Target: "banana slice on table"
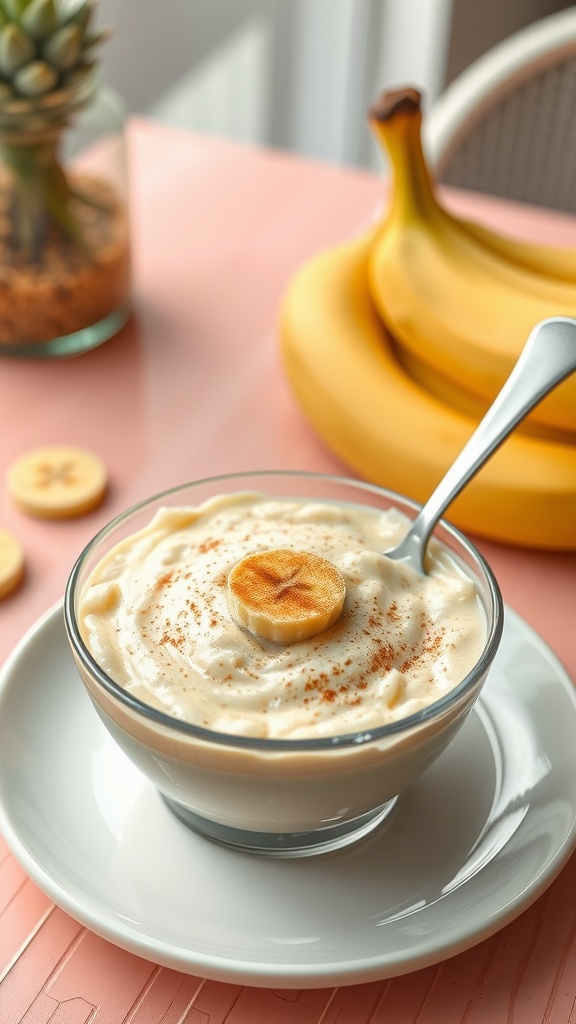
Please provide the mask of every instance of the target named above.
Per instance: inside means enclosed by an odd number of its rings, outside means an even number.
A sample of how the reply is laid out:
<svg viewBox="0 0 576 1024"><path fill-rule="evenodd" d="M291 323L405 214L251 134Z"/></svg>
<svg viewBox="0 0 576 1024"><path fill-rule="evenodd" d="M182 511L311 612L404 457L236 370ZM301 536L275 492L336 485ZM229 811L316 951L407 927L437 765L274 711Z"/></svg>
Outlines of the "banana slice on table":
<svg viewBox="0 0 576 1024"><path fill-rule="evenodd" d="M23 550L17 538L7 530L0 529L0 598L7 596L19 585L24 575L24 559Z"/></svg>
<svg viewBox="0 0 576 1024"><path fill-rule="evenodd" d="M231 570L228 577L228 601L232 616L241 625L263 639L286 644L307 640L329 628L338 620L343 608L346 591L344 578L337 568L327 560L307 551L284 549L271 549L250 555L240 560Z"/></svg>
<svg viewBox="0 0 576 1024"><path fill-rule="evenodd" d="M66 446L50 446L36 449L22 456L10 465L6 479L8 491L19 508L32 515L47 518L64 518L82 515L97 506L103 498L107 488L107 474L105 466L97 456L87 450Z"/></svg>

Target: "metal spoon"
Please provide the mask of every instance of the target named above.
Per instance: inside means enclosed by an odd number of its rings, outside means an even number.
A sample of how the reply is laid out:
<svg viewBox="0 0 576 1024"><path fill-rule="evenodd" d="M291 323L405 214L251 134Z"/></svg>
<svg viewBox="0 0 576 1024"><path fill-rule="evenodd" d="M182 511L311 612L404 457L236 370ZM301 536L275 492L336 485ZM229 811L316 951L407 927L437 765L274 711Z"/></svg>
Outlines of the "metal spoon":
<svg viewBox="0 0 576 1024"><path fill-rule="evenodd" d="M424 559L430 535L445 510L520 422L550 391L576 370L576 319L553 317L540 322L532 330L515 366L500 392L465 446L414 520L402 541L396 547L384 552L389 558L405 562L421 574L425 574Z"/></svg>

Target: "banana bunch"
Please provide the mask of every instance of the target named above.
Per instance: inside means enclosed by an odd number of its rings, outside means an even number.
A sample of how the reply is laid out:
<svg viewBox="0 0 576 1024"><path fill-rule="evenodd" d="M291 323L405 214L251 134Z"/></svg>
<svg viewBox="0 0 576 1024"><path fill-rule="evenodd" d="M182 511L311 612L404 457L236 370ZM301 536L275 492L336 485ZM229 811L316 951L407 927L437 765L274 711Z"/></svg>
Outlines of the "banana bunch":
<svg viewBox="0 0 576 1024"><path fill-rule="evenodd" d="M389 154L393 171L392 195L385 216L368 235L322 253L303 266L289 285L281 310L279 335L287 377L307 417L328 446L361 476L424 502L472 433L482 413L502 386L535 323L552 315L576 316L576 252L511 240L450 214L437 199L422 150L420 96L414 89L383 94L369 113L370 124ZM551 549L576 549L576 377L571 377L547 397L482 470L451 507L449 518L467 532L514 544Z"/></svg>
<svg viewBox="0 0 576 1024"><path fill-rule="evenodd" d="M393 192L387 219L378 235L371 255L369 273L371 294L381 316L393 333L401 352L405 351L412 368L422 366L427 386L438 378L488 405L493 400L514 365L533 325L551 315L576 316L576 252L558 255L553 265L548 251L501 239L454 218L437 200L425 162L421 142L421 116L419 94L411 90L382 96L369 113L370 123L379 142L387 150L393 167ZM552 393L532 414L531 423L544 429L576 434L576 377Z"/></svg>

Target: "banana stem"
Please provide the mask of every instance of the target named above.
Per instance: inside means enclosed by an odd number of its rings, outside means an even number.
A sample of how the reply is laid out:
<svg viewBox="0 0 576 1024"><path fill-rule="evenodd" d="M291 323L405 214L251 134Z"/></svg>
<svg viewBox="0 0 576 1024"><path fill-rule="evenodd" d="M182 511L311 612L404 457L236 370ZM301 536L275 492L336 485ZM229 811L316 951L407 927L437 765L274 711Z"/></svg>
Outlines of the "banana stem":
<svg viewBox="0 0 576 1024"><path fill-rule="evenodd" d="M422 145L421 133L422 117L420 95L414 88L383 92L368 112L369 123L382 150L388 153L393 169L390 217L398 217L403 221L420 218L424 215L428 218L440 212L433 183L426 162Z"/></svg>

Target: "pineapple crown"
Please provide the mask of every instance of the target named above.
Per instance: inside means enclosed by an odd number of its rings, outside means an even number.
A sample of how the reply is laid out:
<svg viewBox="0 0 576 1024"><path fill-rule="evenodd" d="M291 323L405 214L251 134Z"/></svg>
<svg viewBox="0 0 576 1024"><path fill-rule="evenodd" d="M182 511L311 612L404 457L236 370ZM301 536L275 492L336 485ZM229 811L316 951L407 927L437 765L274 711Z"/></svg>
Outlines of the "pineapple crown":
<svg viewBox="0 0 576 1024"><path fill-rule="evenodd" d="M72 4L67 0L0 0L0 106L15 100L41 101L50 94L73 87L90 74L94 67L93 50L109 36L111 31L106 28L93 32L91 26L94 5L93 0L80 0Z"/></svg>

